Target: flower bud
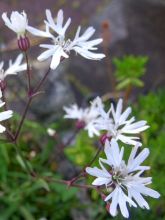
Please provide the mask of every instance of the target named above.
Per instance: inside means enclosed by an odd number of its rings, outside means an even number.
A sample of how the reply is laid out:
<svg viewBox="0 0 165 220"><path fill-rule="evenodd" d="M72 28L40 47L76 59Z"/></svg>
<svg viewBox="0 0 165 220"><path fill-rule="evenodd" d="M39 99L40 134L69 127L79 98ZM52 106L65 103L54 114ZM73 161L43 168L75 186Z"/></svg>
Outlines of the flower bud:
<svg viewBox="0 0 165 220"><path fill-rule="evenodd" d="M110 203L108 201L106 205L106 209L109 213L110 207Z"/></svg>
<svg viewBox="0 0 165 220"><path fill-rule="evenodd" d="M30 47L30 42L28 38L29 37L23 36L25 37L19 37L18 42L18 46L21 51L26 52Z"/></svg>
<svg viewBox="0 0 165 220"><path fill-rule="evenodd" d="M107 139L108 140L110 141L111 139L111 137L106 134L102 134L100 137L99 141L100 141L102 145L104 145Z"/></svg>
<svg viewBox="0 0 165 220"><path fill-rule="evenodd" d="M5 90L7 86L6 81L2 80L0 80L0 88L3 92Z"/></svg>
<svg viewBox="0 0 165 220"><path fill-rule="evenodd" d="M81 120L77 120L75 125L77 129L83 129L85 126L85 122Z"/></svg>

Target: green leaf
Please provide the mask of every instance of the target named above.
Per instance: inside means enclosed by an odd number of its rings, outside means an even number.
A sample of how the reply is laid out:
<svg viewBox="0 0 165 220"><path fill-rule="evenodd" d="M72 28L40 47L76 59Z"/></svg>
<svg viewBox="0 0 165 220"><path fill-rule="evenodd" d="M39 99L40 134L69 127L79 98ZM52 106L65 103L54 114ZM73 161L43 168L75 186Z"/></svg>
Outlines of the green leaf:
<svg viewBox="0 0 165 220"><path fill-rule="evenodd" d="M138 87L143 87L144 85L143 81L142 81L139 79L135 79L137 78L133 79L132 80L132 84L133 84Z"/></svg>
<svg viewBox="0 0 165 220"><path fill-rule="evenodd" d="M37 180L35 184L36 184L37 188L43 188L47 191L49 192L50 190L48 183L43 179L42 180L41 178Z"/></svg>
<svg viewBox="0 0 165 220"><path fill-rule="evenodd" d="M20 209L20 211L23 216L25 220L35 220L35 219L32 215L30 211L24 206L21 206Z"/></svg>
<svg viewBox="0 0 165 220"><path fill-rule="evenodd" d="M131 80L129 78L127 79L126 79L118 84L117 86L117 90L120 90L126 88L131 84Z"/></svg>

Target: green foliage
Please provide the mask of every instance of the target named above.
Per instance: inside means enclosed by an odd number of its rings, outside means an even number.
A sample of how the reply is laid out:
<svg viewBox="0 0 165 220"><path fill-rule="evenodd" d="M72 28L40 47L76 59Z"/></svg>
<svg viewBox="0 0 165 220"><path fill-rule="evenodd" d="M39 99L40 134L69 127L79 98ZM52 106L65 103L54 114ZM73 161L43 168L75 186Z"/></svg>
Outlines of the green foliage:
<svg viewBox="0 0 165 220"><path fill-rule="evenodd" d="M149 147L150 151L151 152L147 162L151 166L151 170L146 174L153 177L153 182L152 187L160 192L161 196L159 200L149 199L149 203L151 207L151 212L144 212L144 216L140 214L142 220L145 215L149 220L160 219L165 219L165 209L164 211L165 203L165 180L164 176L165 164L165 138L164 134L165 128L165 90L162 89L155 93L152 92L145 96L141 96L135 109L136 114L139 118L147 120L150 127L142 136L144 147L146 146Z"/></svg>
<svg viewBox="0 0 165 220"><path fill-rule="evenodd" d="M47 137L46 129L37 122L26 120L20 136L18 145L24 157L33 168L40 175L34 179L28 175L24 166L24 163L15 150L14 145L1 140L0 149L0 164L1 168L0 177L0 220L19 220L23 219L28 220L37 220L43 217L54 220L71 219L70 215L71 207L76 206L76 196L77 189L73 188L68 189L67 186L45 181L44 177L58 178L62 178L58 173L52 166L53 161L50 160L55 145L55 141L52 141L50 137L48 142L46 141ZM15 125L20 120L19 116L15 114L14 121Z"/></svg>
<svg viewBox="0 0 165 220"><path fill-rule="evenodd" d="M87 132L83 131L78 136L74 145L74 146L67 147L65 150L65 153L70 160L75 164L80 166L84 166L84 164L88 164L93 157L94 157L96 150L93 146L94 142L93 140L88 138Z"/></svg>
<svg viewBox="0 0 165 220"><path fill-rule="evenodd" d="M122 90L130 86L141 87L145 84L143 82L140 78L145 74L146 70L146 68L145 68L148 61L148 58L144 56L138 56L128 55L130 56L125 56L122 58L115 58L114 57L113 62L116 68L115 75L118 82L117 87L118 90Z"/></svg>
<svg viewBox="0 0 165 220"><path fill-rule="evenodd" d="M15 150L13 144L0 139L0 164L1 168L0 177L0 220L37 220L43 217L52 220L56 220L71 219L71 212L72 208L77 208L81 207L82 212L85 212L87 207L80 204L77 200L76 194L78 190L75 188L68 188L64 185L46 181L43 177L62 178L57 170L58 166L52 159L53 152L57 145L57 141L47 136L46 128L34 121L26 120L19 139L18 145L24 157L33 168L40 175L34 179L27 175L24 163ZM130 209L131 219L135 219L142 220L147 217L150 220L163 220L165 215L164 206L165 208L165 179L164 177L165 163L164 157L165 153L165 140L164 136L165 120L165 90L160 90L156 93L149 93L148 95L139 97L138 102L134 105L134 113L139 121L141 119L147 120L150 127L147 131L143 133L141 137L144 143L143 147L149 147L151 152L150 156L146 162L153 168L147 172L147 176L153 176L153 181L152 188L159 191L162 197L158 200L150 198L146 198L152 210ZM65 156L76 166L84 167L84 165L89 163L95 154L98 146L96 140L88 138L87 132L82 130L78 135L74 143L65 149ZM103 202L96 190L89 190L91 212L90 215L92 220L96 219L101 220L115 219L117 220L124 219L119 214L116 218L112 218L105 209L105 202ZM71 129L68 122L63 123L63 120L58 120L50 126L60 133ZM17 124L20 119L18 115L14 116L14 124ZM87 179L87 184L91 184L93 178L92 176ZM131 148L126 147L126 154L130 152ZM94 165L98 166L97 160ZM104 153L102 153L101 157L104 157Z"/></svg>

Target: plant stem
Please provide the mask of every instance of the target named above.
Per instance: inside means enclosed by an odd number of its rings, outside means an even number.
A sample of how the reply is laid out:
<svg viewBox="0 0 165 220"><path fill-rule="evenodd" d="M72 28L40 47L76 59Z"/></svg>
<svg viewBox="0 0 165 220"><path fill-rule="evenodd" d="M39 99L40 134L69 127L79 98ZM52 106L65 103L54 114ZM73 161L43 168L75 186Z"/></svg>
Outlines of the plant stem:
<svg viewBox="0 0 165 220"><path fill-rule="evenodd" d="M24 121L27 113L32 100L32 97L30 97L29 96L28 101L25 108L20 122L17 130L15 136L15 141L17 141L19 135Z"/></svg>
<svg viewBox="0 0 165 220"><path fill-rule="evenodd" d="M85 178L86 173L85 169L87 168L85 167L90 167L94 162L96 160L102 149L102 146L100 146L97 151L95 155L91 161L85 166L77 176L73 178L69 181L69 185L71 185L75 182L81 177L84 176Z"/></svg>
<svg viewBox="0 0 165 220"><path fill-rule="evenodd" d="M49 67L43 78L42 78L34 90L34 93L38 92L40 88L43 84L45 81L47 77L50 72L51 68L50 70L50 67Z"/></svg>
<svg viewBox="0 0 165 220"><path fill-rule="evenodd" d="M127 103L131 94L132 90L132 86L133 85L129 84L125 92L125 102Z"/></svg>
<svg viewBox="0 0 165 220"><path fill-rule="evenodd" d="M28 88L28 95L30 95L31 91L31 76L29 62L28 56L26 51L25 54L24 52L27 66L27 72L26 70L27 74L27 76L28 82L27 84Z"/></svg>
<svg viewBox="0 0 165 220"><path fill-rule="evenodd" d="M92 165L99 155L102 149L102 145L100 146L99 147L94 157L90 162L90 164L89 162L87 166L91 166Z"/></svg>
<svg viewBox="0 0 165 220"><path fill-rule="evenodd" d="M7 104L5 96L5 91L4 90L0 90L2 91L2 100L5 104L4 105L4 110L7 111Z"/></svg>
<svg viewBox="0 0 165 220"><path fill-rule="evenodd" d="M81 129L76 129L72 135L70 136L66 142L67 143L64 143L62 147L64 148L68 146L75 138L78 133L79 133Z"/></svg>
<svg viewBox="0 0 165 220"><path fill-rule="evenodd" d="M86 189L94 189L97 187L90 185L82 184L78 184L74 183L71 185L70 186L70 181L57 179L49 177L40 177L42 178L48 182L53 182L66 185L69 187L74 187Z"/></svg>

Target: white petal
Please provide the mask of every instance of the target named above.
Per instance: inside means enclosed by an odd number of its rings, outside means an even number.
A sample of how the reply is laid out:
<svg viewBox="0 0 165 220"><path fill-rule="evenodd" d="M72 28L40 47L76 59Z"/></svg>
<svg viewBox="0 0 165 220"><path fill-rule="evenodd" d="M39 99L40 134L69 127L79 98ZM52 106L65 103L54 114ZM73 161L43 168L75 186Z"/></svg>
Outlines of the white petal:
<svg viewBox="0 0 165 220"><path fill-rule="evenodd" d="M149 149L147 148L144 149L140 152L136 158L133 158L135 159L131 161L131 164L130 162L128 166L129 172L130 172L134 171L138 169L140 164L148 157L149 153Z"/></svg>
<svg viewBox="0 0 165 220"><path fill-rule="evenodd" d="M126 205L126 201L123 196L123 193L120 189L119 194L119 205L122 215L126 218L130 217L129 216L129 213Z"/></svg>
<svg viewBox="0 0 165 220"><path fill-rule="evenodd" d="M104 54L98 53L94 53L87 50L83 48L81 48L77 46L76 46L72 48L74 50L82 56L87 59L98 60L102 59L106 56Z"/></svg>
<svg viewBox="0 0 165 220"><path fill-rule="evenodd" d="M120 98L117 104L116 112L115 117L114 119L116 123L119 121L122 110L123 102L122 98L121 100Z"/></svg>
<svg viewBox="0 0 165 220"><path fill-rule="evenodd" d="M118 202L119 198L119 190L117 186L116 188L113 192L112 201L110 207L110 213L112 216L116 216L117 214L117 207L119 200ZM107 202L108 198L107 200L108 196L106 199Z"/></svg>
<svg viewBox="0 0 165 220"><path fill-rule="evenodd" d="M7 111L1 112L0 115L0 121L6 120L7 119L11 117L12 117L13 111L9 110Z"/></svg>
<svg viewBox="0 0 165 220"><path fill-rule="evenodd" d="M105 178L99 177L95 179L92 183L92 185L100 186L103 185L108 185L106 184L110 183L110 179L109 178Z"/></svg>
<svg viewBox="0 0 165 220"><path fill-rule="evenodd" d="M61 57L63 57L68 58L69 56L64 52L62 47L59 46L56 50L54 54L53 55L51 63L50 68L54 70L54 69L58 68L57 67L60 63Z"/></svg>
<svg viewBox="0 0 165 220"><path fill-rule="evenodd" d="M43 31L39 30L30 26L28 26L27 29L30 33L36 36L49 38L53 38L52 34L49 33L51 32Z"/></svg>
<svg viewBox="0 0 165 220"><path fill-rule="evenodd" d="M111 175L107 172L109 171L104 171L96 167L92 168L91 167L87 167L86 170L87 173L93 176L105 178L111 178Z"/></svg>
<svg viewBox="0 0 165 220"><path fill-rule="evenodd" d="M47 59L51 56L53 56L54 52L55 54L56 49L54 47L51 49L49 49L40 54L40 57L39 55L37 59L40 61L43 61Z"/></svg>
<svg viewBox="0 0 165 220"><path fill-rule="evenodd" d="M143 208L150 209L148 204L145 199L144 199L140 193L132 189L130 190L129 190L131 194L131 195L141 208Z"/></svg>
<svg viewBox="0 0 165 220"><path fill-rule="evenodd" d="M4 126L0 125L0 133L3 133L6 129Z"/></svg>
<svg viewBox="0 0 165 220"><path fill-rule="evenodd" d="M126 109L121 115L119 120L119 124L121 124L125 123L126 120L132 111L132 109L130 107Z"/></svg>

